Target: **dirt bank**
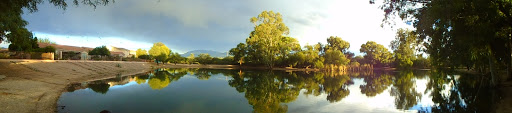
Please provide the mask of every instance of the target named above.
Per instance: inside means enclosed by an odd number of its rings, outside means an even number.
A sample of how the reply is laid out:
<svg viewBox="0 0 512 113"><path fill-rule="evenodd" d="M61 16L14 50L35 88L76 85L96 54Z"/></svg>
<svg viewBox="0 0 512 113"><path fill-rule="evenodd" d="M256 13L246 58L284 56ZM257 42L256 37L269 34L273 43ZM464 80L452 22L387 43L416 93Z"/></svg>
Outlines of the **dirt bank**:
<svg viewBox="0 0 512 113"><path fill-rule="evenodd" d="M157 67L170 68L199 68L218 69L253 69L268 70L269 68L261 66L248 66L230 65L208 65L190 64L161 64ZM277 70L290 71L319 71L319 69L307 68L309 69L303 68L287 68L275 67L271 69L273 70Z"/></svg>
<svg viewBox="0 0 512 113"><path fill-rule="evenodd" d="M0 113L48 113L55 112L56 108L56 102L61 94L61 93L69 83L81 82L114 77L117 75L130 75L150 71L155 65L149 63L139 62L127 62L105 61L55 61L33 60L6 60L0 59Z"/></svg>

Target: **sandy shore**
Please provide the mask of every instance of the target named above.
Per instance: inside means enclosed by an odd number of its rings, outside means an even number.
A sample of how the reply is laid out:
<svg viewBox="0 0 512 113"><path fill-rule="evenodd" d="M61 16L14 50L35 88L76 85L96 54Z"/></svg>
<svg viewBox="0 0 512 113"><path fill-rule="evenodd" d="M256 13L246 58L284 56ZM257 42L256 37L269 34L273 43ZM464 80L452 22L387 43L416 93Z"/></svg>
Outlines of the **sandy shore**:
<svg viewBox="0 0 512 113"><path fill-rule="evenodd" d="M56 102L61 94L65 89L68 84L72 83L90 81L94 80L114 77L117 75L132 75L149 71L156 66L150 63L138 62L127 62L105 61L56 61L34 60L22 60L0 59L0 113L50 113L56 111Z"/></svg>

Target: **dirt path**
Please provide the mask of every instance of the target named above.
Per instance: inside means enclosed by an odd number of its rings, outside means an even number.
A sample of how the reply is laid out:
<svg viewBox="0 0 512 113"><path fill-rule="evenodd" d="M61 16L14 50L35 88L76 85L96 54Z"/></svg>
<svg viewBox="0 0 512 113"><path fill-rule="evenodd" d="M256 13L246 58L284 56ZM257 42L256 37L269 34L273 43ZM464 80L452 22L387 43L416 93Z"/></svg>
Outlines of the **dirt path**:
<svg viewBox="0 0 512 113"><path fill-rule="evenodd" d="M115 77L117 75L133 75L139 73L148 71L155 66L149 63L139 62L126 62L104 61L55 61L33 60L2 60L0 62L0 113L50 113L56 111L56 102L61 94L69 83L72 83L88 81L105 78Z"/></svg>

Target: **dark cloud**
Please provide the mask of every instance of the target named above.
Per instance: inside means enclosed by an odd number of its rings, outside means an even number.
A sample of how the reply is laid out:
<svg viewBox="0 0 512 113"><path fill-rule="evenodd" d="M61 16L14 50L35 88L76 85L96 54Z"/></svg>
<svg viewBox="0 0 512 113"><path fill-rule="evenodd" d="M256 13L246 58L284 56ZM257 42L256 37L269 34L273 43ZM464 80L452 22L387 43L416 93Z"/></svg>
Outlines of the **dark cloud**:
<svg viewBox="0 0 512 113"><path fill-rule="evenodd" d="M40 4L38 12L24 14L23 17L29 22L28 29L37 32L58 35L97 37L119 37L134 41L147 43L162 42L171 47L184 51L203 49L222 51L226 51L244 41L252 30L254 26L248 21L251 17L256 16L264 10L271 10L282 13L285 23L291 28L295 29L291 31L303 32L302 28L315 25L320 20L327 17L326 10L322 8L330 2L323 1L321 2L313 0L302 1L288 0L277 1L271 0L225 0L219 1L215 0L119 0L114 3L104 6L99 6L95 9L89 6L69 6L67 10L63 10L49 4Z"/></svg>
<svg viewBox="0 0 512 113"><path fill-rule="evenodd" d="M259 13L247 13L250 12L259 12L248 9L235 2L224 2L185 0L167 1L163 0L159 1L155 0L125 0L123 1L117 1L111 5L97 7L96 9L88 6L70 6L65 10L59 9L49 4L40 4L38 12L25 14L24 17L29 23L28 28L33 31L51 34L62 35L99 37L119 37L135 41L152 43L155 42L163 42L174 47L181 50L208 49L221 51L225 51L234 46L239 42L244 41L251 29L252 24L248 23L251 15L256 15Z"/></svg>

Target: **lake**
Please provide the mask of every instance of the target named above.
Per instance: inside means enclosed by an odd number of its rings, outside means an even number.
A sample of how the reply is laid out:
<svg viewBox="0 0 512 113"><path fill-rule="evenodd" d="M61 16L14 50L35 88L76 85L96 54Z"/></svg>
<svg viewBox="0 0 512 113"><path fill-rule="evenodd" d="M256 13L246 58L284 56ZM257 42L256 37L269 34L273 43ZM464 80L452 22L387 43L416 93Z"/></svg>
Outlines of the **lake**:
<svg viewBox="0 0 512 113"><path fill-rule="evenodd" d="M130 76L118 76L114 78L89 82L71 84L58 100L58 112L64 113L68 112L77 113L97 113L105 110L114 113L178 113L187 112L204 113L208 112L227 113L242 113L253 112L270 113L285 112L300 113L333 112L361 113L368 112L380 113L385 112L492 112L494 106L500 95L489 89L487 79L480 76L439 70L383 72L379 71L361 72L297 72L254 70L226 70L204 69L158 69L142 74Z"/></svg>

